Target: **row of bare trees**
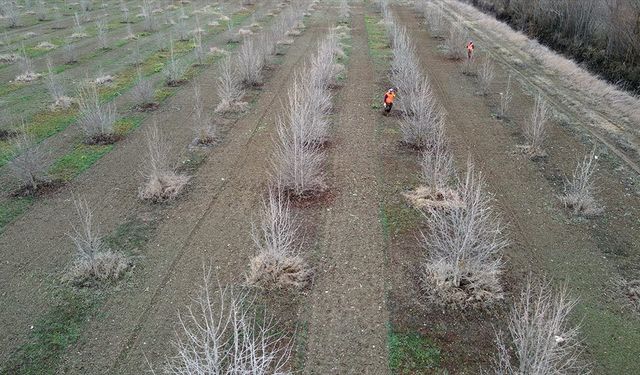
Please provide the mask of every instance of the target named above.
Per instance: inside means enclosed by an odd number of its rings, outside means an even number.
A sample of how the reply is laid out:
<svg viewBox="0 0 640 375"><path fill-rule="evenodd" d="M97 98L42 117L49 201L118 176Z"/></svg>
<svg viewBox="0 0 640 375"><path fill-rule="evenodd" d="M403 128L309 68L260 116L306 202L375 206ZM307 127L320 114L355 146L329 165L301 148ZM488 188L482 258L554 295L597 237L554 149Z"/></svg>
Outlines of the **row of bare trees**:
<svg viewBox="0 0 640 375"><path fill-rule="evenodd" d="M391 82L415 82L408 90L409 97L402 95L403 107L401 128L405 142L421 151L422 182L426 185L406 195L421 211L426 225L420 240L424 253L422 263L421 287L422 296L429 305L467 309L488 307L503 299L504 293L501 277L504 267L503 253L509 243L502 220L493 207L495 198L487 191L483 176L469 159L466 173L460 178L454 169L453 158L446 139L444 115L432 116L434 106L441 113L427 79L420 71L419 63L405 29L399 25L383 4L383 11L393 50ZM528 278L521 294L514 302L508 326L510 338L506 340L501 332L497 334L498 354L492 371L497 374L528 374L568 373L585 369L579 359L581 348L577 329L568 323L569 315L576 303L564 289L554 289L549 283ZM418 133L425 136L416 138L414 131L423 128L432 130ZM415 105L414 101L423 101L423 105ZM420 121L432 125L417 125ZM418 138L420 142L406 142Z"/></svg>

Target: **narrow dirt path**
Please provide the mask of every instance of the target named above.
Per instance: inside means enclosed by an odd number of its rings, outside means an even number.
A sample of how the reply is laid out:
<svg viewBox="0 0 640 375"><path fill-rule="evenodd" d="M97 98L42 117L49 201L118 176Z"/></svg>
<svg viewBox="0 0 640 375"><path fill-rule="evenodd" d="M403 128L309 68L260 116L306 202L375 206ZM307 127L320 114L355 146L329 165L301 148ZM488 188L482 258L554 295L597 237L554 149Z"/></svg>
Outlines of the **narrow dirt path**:
<svg viewBox="0 0 640 375"><path fill-rule="evenodd" d="M364 7L360 4L352 4L352 50L346 84L341 94L344 98L337 120L337 127L334 137L337 146L331 155L330 166L334 181L332 188L338 195L334 204L325 215L318 252L319 263L317 267L319 275L309 298L310 310L308 329L308 349L306 355L305 374L388 374L386 335L386 326L388 314L385 302L385 260L383 235L378 215L378 195L376 169L379 148L376 142L375 131L378 113L370 108L371 99L375 94L374 68L368 52L367 34L364 19Z"/></svg>
<svg viewBox="0 0 640 375"><path fill-rule="evenodd" d="M438 51L439 42L431 38L417 19L414 10L397 6L396 11L400 21L407 27L411 37L420 47L417 51L421 62L432 83L435 94L447 111L448 132L456 158L460 167L470 154L485 177L490 191L496 194L498 208L506 216L513 245L508 256L510 268L516 271L515 277L529 269L539 274L541 270L558 281L567 281L572 294L581 299L576 309L576 317L584 317L582 328L589 357L595 362L597 373L625 374L637 372L639 349L635 344L640 340L637 320L609 304L610 282L615 274L615 269L600 252L596 240L582 227L570 224L556 201L555 192L532 162L514 154L515 145L508 130L491 117L491 113L483 100L479 100L473 83L460 75L458 65L445 59Z"/></svg>
<svg viewBox="0 0 640 375"><path fill-rule="evenodd" d="M201 281L203 265L211 264L221 285L241 282L254 252L250 235L252 219L256 217L260 200L265 188L270 167L269 155L273 149L272 141L275 134L275 119L281 108L282 91L287 87L292 74L316 48L316 40L326 33L327 18L312 21L306 19L307 28L289 49L282 62L264 86L254 110L238 121L226 136L227 142L214 150L206 162L199 170L188 195L167 212L154 240L148 244L144 267L136 276L136 285L119 293L109 300L99 315L106 317L90 324L77 346L66 359L66 373L109 373L136 374L148 371L147 359L157 369L171 352L178 311L182 311L189 304Z"/></svg>

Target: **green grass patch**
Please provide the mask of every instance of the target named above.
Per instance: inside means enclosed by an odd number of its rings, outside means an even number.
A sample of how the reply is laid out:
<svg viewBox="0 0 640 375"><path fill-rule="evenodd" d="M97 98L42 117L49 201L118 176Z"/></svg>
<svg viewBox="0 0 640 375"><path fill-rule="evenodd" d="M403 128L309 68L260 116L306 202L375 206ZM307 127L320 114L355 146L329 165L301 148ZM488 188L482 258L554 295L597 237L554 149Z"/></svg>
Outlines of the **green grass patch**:
<svg viewBox="0 0 640 375"><path fill-rule="evenodd" d="M87 169L108 152L113 149L114 145L89 145L79 144L74 150L55 161L49 170L49 174L52 178L64 181L69 181Z"/></svg>
<svg viewBox="0 0 640 375"><path fill-rule="evenodd" d="M391 57L392 53L384 25L379 24L380 18L369 15L365 15L365 21L366 29L368 36L368 43L370 55L376 64L385 63Z"/></svg>
<svg viewBox="0 0 640 375"><path fill-rule="evenodd" d="M33 197L12 197L0 202L0 234L6 225L10 223L25 212L30 206L33 202Z"/></svg>
<svg viewBox="0 0 640 375"><path fill-rule="evenodd" d="M28 133L34 137L37 142L49 137L65 129L70 125L76 121L76 111L73 109L66 109L68 110L40 112L34 115L27 125L26 129Z"/></svg>
<svg viewBox="0 0 640 375"><path fill-rule="evenodd" d="M389 332L389 366L394 374L407 374L422 373L427 369L437 369L440 364L440 349L432 342L428 339L417 333L406 333Z"/></svg>
<svg viewBox="0 0 640 375"><path fill-rule="evenodd" d="M0 374L31 375L41 375L56 374L66 349L77 341L80 336L82 329L102 298L92 290L76 290L64 287L57 291L54 299L57 304L44 314L33 327L29 334L28 341L20 347L0 369Z"/></svg>
<svg viewBox="0 0 640 375"><path fill-rule="evenodd" d="M122 136L126 135L135 129L139 127L145 117L139 115L135 116L125 117L120 119L115 123L114 128L115 134Z"/></svg>
<svg viewBox="0 0 640 375"><path fill-rule="evenodd" d="M382 208L384 212L383 212L386 222L388 228L389 234L394 235L407 232L414 229L419 225L421 217L419 211L401 202L383 202Z"/></svg>

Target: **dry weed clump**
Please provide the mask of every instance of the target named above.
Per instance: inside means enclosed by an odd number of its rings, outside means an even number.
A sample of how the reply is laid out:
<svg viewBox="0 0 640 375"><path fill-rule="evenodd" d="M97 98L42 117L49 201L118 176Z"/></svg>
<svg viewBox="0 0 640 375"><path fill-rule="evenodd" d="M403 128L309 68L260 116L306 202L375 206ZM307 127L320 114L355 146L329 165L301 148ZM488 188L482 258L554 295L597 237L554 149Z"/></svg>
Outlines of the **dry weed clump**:
<svg viewBox="0 0 640 375"><path fill-rule="evenodd" d="M580 216L591 217L603 214L604 208L598 204L594 196L595 190L595 172L597 168L597 156L594 149L590 154L585 156L583 160L576 166L571 179L565 179L564 194L559 198L566 208L571 210L574 215Z"/></svg>
<svg viewBox="0 0 640 375"><path fill-rule="evenodd" d="M11 53L12 54L0 54L0 63L6 64L10 64L15 62L18 60L19 56L15 54Z"/></svg>
<svg viewBox="0 0 640 375"><path fill-rule="evenodd" d="M566 286L555 290L548 281L533 281L530 275L525 286L512 307L509 322L510 344L505 343L502 333L497 334L498 357L493 365L495 374L507 375L528 374L582 374L589 373L589 369L580 358L582 352L581 343L579 339L579 328L570 325L568 319L577 302L569 296ZM511 355L506 345L513 346L515 356Z"/></svg>
<svg viewBox="0 0 640 375"><path fill-rule="evenodd" d="M179 195L188 183L190 177L176 172L175 168L171 165L169 160L170 150L170 145L164 137L155 122L146 132L146 137L148 152L144 161L144 170L145 182L143 186L139 188L138 197L142 200L148 200L154 202L162 202L174 199Z"/></svg>
<svg viewBox="0 0 640 375"><path fill-rule="evenodd" d="M220 63L219 68L219 74L217 82L217 92L219 99L219 103L214 112L220 113L239 112L244 110L248 107L248 103L241 101L245 94L239 73L230 56L226 56Z"/></svg>
<svg viewBox="0 0 640 375"><path fill-rule="evenodd" d="M277 324L273 317L256 306L255 297L244 289L218 286L218 290L214 292L211 283L211 270L204 274L204 281L194 299L194 305L187 307L186 313L180 315L174 343L175 355L167 358L162 373L173 375L199 374L286 374L288 369L287 363L292 349L292 341L286 339L277 328Z"/></svg>
<svg viewBox="0 0 640 375"><path fill-rule="evenodd" d="M528 120L524 122L523 130L523 134L528 144L522 146L523 151L529 155L533 159L547 156L544 147L544 143L547 136L547 132L546 128L550 118L550 110L546 102L540 94L535 98L534 108Z"/></svg>
<svg viewBox="0 0 640 375"><path fill-rule="evenodd" d="M460 308L487 306L503 298L503 290L499 278L502 271L502 252L508 242L505 237L501 221L491 206L493 197L485 191L483 178L475 173L473 164L469 161L466 179L459 185L458 191L462 204L458 206L451 206L446 210L431 208L425 214L427 231L422 234L422 244L425 254L422 263L422 293L425 300L432 304Z"/></svg>
<svg viewBox="0 0 640 375"><path fill-rule="evenodd" d="M463 75L474 77L478 76L478 72L477 61L474 57L470 59L465 59L461 65L461 71Z"/></svg>
<svg viewBox="0 0 640 375"><path fill-rule="evenodd" d="M306 262L299 254L300 250L297 239L300 228L292 214L287 198L278 187L269 187L268 197L263 200L260 223L259 227L254 225L252 232L252 237L257 251L250 264L250 271L247 277L247 284L268 289L276 288L291 289L302 289L309 285L313 274Z"/></svg>
<svg viewBox="0 0 640 375"><path fill-rule="evenodd" d="M114 134L114 126L117 115L114 103L102 103L99 97L96 84L93 82L84 82L79 88L77 94L77 100L79 108L78 122L85 134L87 144L107 144L115 142L117 140Z"/></svg>
<svg viewBox="0 0 640 375"><path fill-rule="evenodd" d="M126 256L121 253L113 251L105 244L94 221L93 212L85 199L78 198L73 201L76 212L78 224L73 226L73 232L69 234L76 248L76 257L66 274L65 279L78 286L90 286L96 283L111 282L118 280L133 264Z"/></svg>
<svg viewBox="0 0 640 375"><path fill-rule="evenodd" d="M613 281L616 288L616 292L621 294L626 300L630 306L634 310L638 313L640 313L640 279L630 280L620 278Z"/></svg>

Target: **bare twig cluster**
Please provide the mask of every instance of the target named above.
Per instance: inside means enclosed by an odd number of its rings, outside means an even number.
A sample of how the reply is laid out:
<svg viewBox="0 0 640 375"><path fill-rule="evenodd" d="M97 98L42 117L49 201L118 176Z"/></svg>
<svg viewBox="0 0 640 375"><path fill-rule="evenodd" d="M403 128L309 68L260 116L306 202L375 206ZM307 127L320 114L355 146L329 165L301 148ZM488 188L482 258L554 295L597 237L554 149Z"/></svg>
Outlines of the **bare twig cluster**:
<svg viewBox="0 0 640 375"><path fill-rule="evenodd" d="M155 93L152 81L150 79L143 77L139 71L138 74L138 78L131 90L131 97L136 107L139 111L145 111L154 109L157 105L155 98Z"/></svg>
<svg viewBox="0 0 640 375"><path fill-rule="evenodd" d="M460 60L465 58L465 44L467 40L467 32L462 24L458 22L453 22L448 25L448 32L446 35L444 42L444 47L446 55L449 59L456 60Z"/></svg>
<svg viewBox="0 0 640 375"><path fill-rule="evenodd" d="M165 79L166 84L170 86L177 86L184 82L184 75L187 69L186 64L175 56L173 44L173 40L170 39L170 56L169 60L165 65L163 72Z"/></svg>
<svg viewBox="0 0 640 375"><path fill-rule="evenodd" d="M144 160L143 171L145 178L144 186L140 187L138 195L140 199L155 202L162 202L176 198L182 191L190 179L189 176L177 173L176 169L170 162L170 144L162 133L155 122L146 132L146 137L148 152Z"/></svg>
<svg viewBox="0 0 640 375"><path fill-rule="evenodd" d="M478 82L480 86L480 93L485 96L490 91L490 86L495 76L495 70L491 61L489 57L485 57L479 67L477 75L478 77Z"/></svg>
<svg viewBox="0 0 640 375"><path fill-rule="evenodd" d="M76 256L71 268L67 271L66 279L78 286L88 286L98 282L114 281L118 279L128 270L131 265L131 261L122 253L111 250L105 243L94 220L93 211L89 206L85 198L76 198L73 202L76 211L77 219L77 224L73 224L72 231L69 235L75 246L76 252Z"/></svg>
<svg viewBox="0 0 640 375"><path fill-rule="evenodd" d="M565 189L564 194L559 198L565 207L571 210L574 215L585 216L596 216L602 213L604 209L597 202L594 196L595 190L595 172L597 168L597 156L594 149L590 154L585 156L583 160L577 165L572 178L565 181Z"/></svg>
<svg viewBox="0 0 640 375"><path fill-rule="evenodd" d="M589 373L589 367L581 360L582 346L579 337L579 328L569 323L569 317L577 302L569 296L566 286L555 290L548 281L534 281L530 275L524 287L512 308L508 326L510 339L507 344L502 333L497 333L498 356L494 364L494 373L502 375L531 374L582 374ZM508 346L513 346L515 356L511 355Z"/></svg>
<svg viewBox="0 0 640 375"><path fill-rule="evenodd" d="M252 374L261 375L286 373L286 365L292 349L292 343L277 330L277 323L273 317L261 311L255 304L255 298L245 289L218 286L218 290L214 292L211 283L211 269L204 276L204 280L194 301L194 305L187 308L185 313L181 314L174 344L176 352L174 356L167 358L163 371L166 374Z"/></svg>

